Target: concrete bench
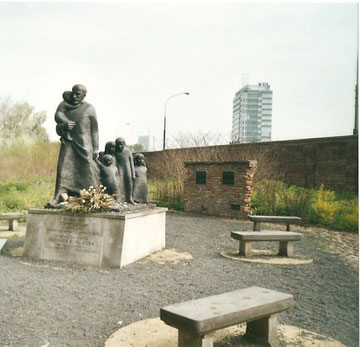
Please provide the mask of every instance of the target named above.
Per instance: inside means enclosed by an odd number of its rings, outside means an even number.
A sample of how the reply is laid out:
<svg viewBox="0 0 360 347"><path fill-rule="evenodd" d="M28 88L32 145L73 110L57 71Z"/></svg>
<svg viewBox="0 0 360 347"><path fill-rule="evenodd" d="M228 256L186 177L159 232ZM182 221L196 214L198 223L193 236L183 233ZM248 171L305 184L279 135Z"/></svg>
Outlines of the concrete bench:
<svg viewBox="0 0 360 347"><path fill-rule="evenodd" d="M285 231L248 231L234 231L230 233L232 238L240 241L239 248L239 254L246 257L252 255L252 241L279 241L279 256L293 256L293 246L292 242L301 240L303 234L293 232Z"/></svg>
<svg viewBox="0 0 360 347"><path fill-rule="evenodd" d="M290 225L293 224L298 224L302 221L300 217L292 216L267 216L251 215L247 218L254 223L253 228L254 231L260 231L261 229L261 224L262 222L273 223L286 223L286 230L290 232Z"/></svg>
<svg viewBox="0 0 360 347"><path fill-rule="evenodd" d="M213 333L217 330L241 323L247 322L247 325L245 337L247 337L270 346L279 346L279 340L277 334L277 326L279 313L294 306L294 300L292 295L279 292L259 287L252 287L244 289L167 306L160 309L160 318L167 324L178 329L178 347L213 347Z"/></svg>
<svg viewBox="0 0 360 347"><path fill-rule="evenodd" d="M0 213L0 220L8 220L9 222L9 229L7 230L14 231L17 229L18 225L18 220L24 218L24 214L19 212L14 212L16 213Z"/></svg>

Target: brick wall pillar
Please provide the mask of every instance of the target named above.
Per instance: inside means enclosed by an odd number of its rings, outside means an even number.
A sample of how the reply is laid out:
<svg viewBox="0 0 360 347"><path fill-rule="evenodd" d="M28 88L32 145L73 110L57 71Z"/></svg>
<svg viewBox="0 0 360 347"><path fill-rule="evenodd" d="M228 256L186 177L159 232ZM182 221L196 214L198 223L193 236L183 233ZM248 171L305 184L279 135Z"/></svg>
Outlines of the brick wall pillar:
<svg viewBox="0 0 360 347"><path fill-rule="evenodd" d="M191 212L231 217L246 218L250 212L251 196L253 185L253 178L257 163L254 161L233 161L231 162L185 162L186 174L184 185L184 196L185 204L184 208L186 212Z"/></svg>

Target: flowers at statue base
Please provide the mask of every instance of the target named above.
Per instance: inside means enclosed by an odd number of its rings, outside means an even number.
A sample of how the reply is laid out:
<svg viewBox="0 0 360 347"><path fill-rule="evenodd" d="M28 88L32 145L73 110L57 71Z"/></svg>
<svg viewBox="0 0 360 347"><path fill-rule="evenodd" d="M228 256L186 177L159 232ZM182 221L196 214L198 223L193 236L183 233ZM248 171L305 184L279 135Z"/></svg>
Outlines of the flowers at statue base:
<svg viewBox="0 0 360 347"><path fill-rule="evenodd" d="M101 185L95 189L92 185L88 189L84 189L80 191L80 195L77 197L69 197L68 203L65 207L66 210L72 213L78 213L101 212L106 212L111 210L111 206L114 205L115 201L114 196L106 193L106 187Z"/></svg>

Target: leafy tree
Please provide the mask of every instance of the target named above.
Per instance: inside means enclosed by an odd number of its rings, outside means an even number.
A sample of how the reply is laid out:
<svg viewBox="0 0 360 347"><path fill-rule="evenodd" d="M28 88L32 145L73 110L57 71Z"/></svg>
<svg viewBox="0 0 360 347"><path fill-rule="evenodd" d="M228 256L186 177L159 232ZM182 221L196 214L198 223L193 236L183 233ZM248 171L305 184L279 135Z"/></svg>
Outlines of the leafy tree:
<svg viewBox="0 0 360 347"><path fill-rule="evenodd" d="M138 144L130 145L128 146L132 152L136 153L137 152L144 152L145 150L142 144L136 143Z"/></svg>
<svg viewBox="0 0 360 347"><path fill-rule="evenodd" d="M46 130L43 125L46 119L46 113L42 111L34 113L34 107L25 102L13 102L9 97L4 99L0 99L0 141L1 145L11 145L14 141L33 142L46 142L50 140Z"/></svg>

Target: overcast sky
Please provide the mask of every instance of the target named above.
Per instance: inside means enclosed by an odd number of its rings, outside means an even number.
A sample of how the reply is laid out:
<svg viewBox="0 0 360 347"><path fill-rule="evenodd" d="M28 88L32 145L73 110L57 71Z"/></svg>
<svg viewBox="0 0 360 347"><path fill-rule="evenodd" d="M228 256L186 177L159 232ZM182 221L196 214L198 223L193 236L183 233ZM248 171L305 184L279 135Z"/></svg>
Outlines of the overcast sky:
<svg viewBox="0 0 360 347"><path fill-rule="evenodd" d="M170 100L167 109L167 131L169 138L181 132L197 133L201 131L220 132L230 140L232 117L232 101L235 94L243 85L243 75L247 74L250 83L269 82L273 91L273 113L272 140L295 139L352 134L354 123L354 94L356 71L357 33L357 3L248 3L233 1L154 1L138 2L64 2L12 3L0 2L0 97L11 96L14 101L27 101L39 111L44 109L47 114L46 127L52 140L56 140L54 113L63 93L77 83L83 83L88 89L87 101L95 106L98 117L101 145L120 136L125 137L128 144L136 143L138 136L150 134L156 136L158 148L162 147L162 137L165 100L171 95L190 91L190 96L181 95Z"/></svg>

